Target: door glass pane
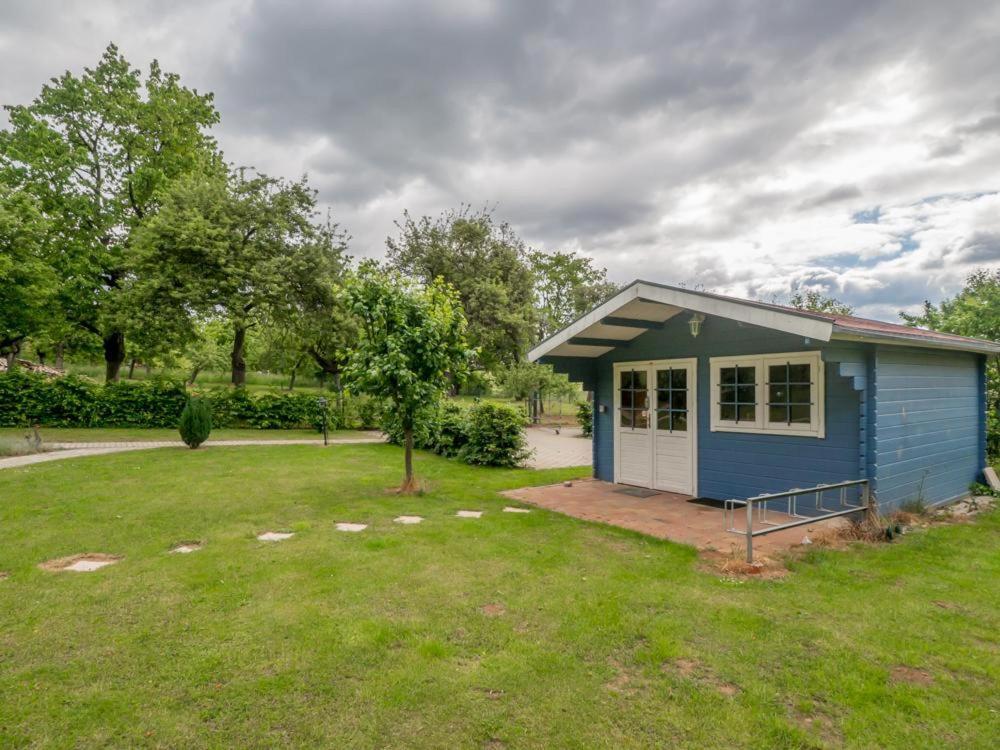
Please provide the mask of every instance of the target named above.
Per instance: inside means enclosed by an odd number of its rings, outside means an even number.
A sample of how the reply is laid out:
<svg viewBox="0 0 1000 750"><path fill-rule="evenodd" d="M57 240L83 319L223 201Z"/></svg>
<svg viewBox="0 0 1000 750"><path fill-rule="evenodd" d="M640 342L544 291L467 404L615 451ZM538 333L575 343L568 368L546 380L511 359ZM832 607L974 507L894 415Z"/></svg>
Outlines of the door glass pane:
<svg viewBox="0 0 1000 750"><path fill-rule="evenodd" d="M810 393L811 387L808 385L791 385L789 388L789 399L790 403L807 404L811 403L811 397Z"/></svg>
<svg viewBox="0 0 1000 750"><path fill-rule="evenodd" d="M808 383L811 381L809 364L792 364L788 366L788 381L792 383Z"/></svg>
<svg viewBox="0 0 1000 750"><path fill-rule="evenodd" d="M671 387L675 389L686 389L687 385L687 369L675 369L671 371Z"/></svg>
<svg viewBox="0 0 1000 750"><path fill-rule="evenodd" d="M736 376L736 368L730 367L725 367L720 369L720 384L725 385L730 385L735 384Z"/></svg>
<svg viewBox="0 0 1000 750"><path fill-rule="evenodd" d="M749 385L745 386L741 385L737 387L737 401L742 404L751 404L755 403L755 393L756 389L755 386Z"/></svg>
<svg viewBox="0 0 1000 750"><path fill-rule="evenodd" d="M735 421L736 415L736 406L732 403L722 403L720 406L720 419L724 421Z"/></svg>
<svg viewBox="0 0 1000 750"><path fill-rule="evenodd" d="M670 387L670 370L657 370L656 377L656 384L657 388L665 389Z"/></svg>
<svg viewBox="0 0 1000 750"><path fill-rule="evenodd" d="M811 407L807 405L793 405L789 407L790 415L790 421L795 424L806 424L810 423L811 413Z"/></svg>
<svg viewBox="0 0 1000 750"><path fill-rule="evenodd" d="M659 411L657 414L657 429L662 430L670 430L670 415L669 411Z"/></svg>
<svg viewBox="0 0 1000 750"><path fill-rule="evenodd" d="M672 412L672 423L673 421L672 429L675 431L687 431L687 413L682 411Z"/></svg>
<svg viewBox="0 0 1000 750"><path fill-rule="evenodd" d="M628 389L632 388L632 371L622 371L620 374L620 389Z"/></svg>
<svg viewBox="0 0 1000 750"><path fill-rule="evenodd" d="M768 411L768 417L770 422L779 422L783 423L787 421L787 407L783 405L778 405L770 404Z"/></svg>
<svg viewBox="0 0 1000 750"><path fill-rule="evenodd" d="M645 370L640 370L632 372L633 380L633 388L638 389L644 389L647 387L646 382L647 374Z"/></svg>
<svg viewBox="0 0 1000 750"><path fill-rule="evenodd" d="M678 409L683 410L687 409L687 390L671 391L670 406L671 408L676 410Z"/></svg>
<svg viewBox="0 0 1000 750"><path fill-rule="evenodd" d="M620 396L621 400L620 404L623 409L629 409L632 407L633 401L632 397L634 392L627 390L622 390Z"/></svg>
<svg viewBox="0 0 1000 750"><path fill-rule="evenodd" d="M738 421L755 421L755 407L751 404L741 404L738 407L737 413L738 417Z"/></svg>
<svg viewBox="0 0 1000 750"><path fill-rule="evenodd" d="M670 390L657 390L657 399L656 404L657 408L668 408L670 401Z"/></svg>
<svg viewBox="0 0 1000 750"><path fill-rule="evenodd" d="M752 367L739 367L737 375L738 384L756 384L756 377L755 372L756 368L751 366Z"/></svg>
<svg viewBox="0 0 1000 750"><path fill-rule="evenodd" d="M649 425L648 418L648 411L634 411L633 426L637 429L647 429Z"/></svg>
<svg viewBox="0 0 1000 750"><path fill-rule="evenodd" d="M633 426L633 418L632 420L633 411L630 409L626 409L624 408L620 410L620 426L623 427L629 427L629 428Z"/></svg>
<svg viewBox="0 0 1000 750"><path fill-rule="evenodd" d="M634 391L633 402L635 409L647 409L649 405L649 395L647 391Z"/></svg>

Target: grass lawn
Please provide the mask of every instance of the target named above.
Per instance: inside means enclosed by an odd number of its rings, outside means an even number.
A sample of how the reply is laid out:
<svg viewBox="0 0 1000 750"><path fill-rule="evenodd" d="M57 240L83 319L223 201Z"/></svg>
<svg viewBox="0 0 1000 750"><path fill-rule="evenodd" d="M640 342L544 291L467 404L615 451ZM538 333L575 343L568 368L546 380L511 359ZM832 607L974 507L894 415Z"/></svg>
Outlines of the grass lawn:
<svg viewBox="0 0 1000 750"><path fill-rule="evenodd" d="M0 569L10 574L0 582L0 746L456 748L581 747L799 748L828 747L995 747L1000 711L1000 513L908 535L897 543L842 552L814 551L784 580L731 582L699 570L693 549L537 510L527 515L502 513L501 488L557 481L580 471L480 470L421 453L416 468L430 486L425 496L401 498L383 492L400 478L402 452L389 445L222 448L206 452L166 449L62 461L2 472ZM49 573L36 567L41 561L80 552L124 554L123 562L93 573ZM294 530L294 538L270 545L254 539L263 530ZM165 554L175 542L197 539L206 547L189 555ZM369 523L361 534L335 532L339 521ZM398 514L421 514L424 523L407 527L391 522ZM487 511L479 520L454 518L457 508Z"/></svg>
<svg viewBox="0 0 1000 750"><path fill-rule="evenodd" d="M181 440L177 429L161 428L41 428L40 433L45 443L72 442L117 442L150 441L166 441ZM292 439L313 439L322 441L322 434L310 429L277 429L273 430L220 428L212 430L208 443L214 440L233 440L252 439L269 440ZM27 428L0 428L0 438L19 439L31 431ZM342 438L361 437L365 434L352 430L331 430L329 434L330 438Z"/></svg>

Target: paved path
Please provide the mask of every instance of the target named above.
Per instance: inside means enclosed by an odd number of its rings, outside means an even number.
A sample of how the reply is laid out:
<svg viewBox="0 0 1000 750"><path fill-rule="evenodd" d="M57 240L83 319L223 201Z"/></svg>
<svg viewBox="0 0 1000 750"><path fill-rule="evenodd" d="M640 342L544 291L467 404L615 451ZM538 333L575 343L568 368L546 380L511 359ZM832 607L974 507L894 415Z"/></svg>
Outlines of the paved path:
<svg viewBox="0 0 1000 750"><path fill-rule="evenodd" d="M531 468L540 469L585 466L592 466L592 439L582 437L582 431L578 428L561 428L558 435L553 428L531 427L526 432L528 443L535 452L527 464Z"/></svg>
<svg viewBox="0 0 1000 750"><path fill-rule="evenodd" d="M47 445L54 450L41 453L0 459L0 469L17 467L57 460L79 457L148 449L185 447L183 442L179 441L140 441L53 443ZM247 439L245 440L211 440L202 445L206 448L215 446L290 445L314 445L323 446L322 439ZM358 438L340 438L330 439L329 445L380 443L385 439L375 432L362 432Z"/></svg>

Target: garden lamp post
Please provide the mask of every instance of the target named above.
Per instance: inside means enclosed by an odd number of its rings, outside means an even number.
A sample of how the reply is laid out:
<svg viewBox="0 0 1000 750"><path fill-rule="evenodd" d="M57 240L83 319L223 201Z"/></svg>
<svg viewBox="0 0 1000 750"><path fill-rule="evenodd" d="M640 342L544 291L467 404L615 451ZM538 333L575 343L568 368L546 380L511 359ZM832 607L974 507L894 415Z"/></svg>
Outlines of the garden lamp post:
<svg viewBox="0 0 1000 750"><path fill-rule="evenodd" d="M321 412L321 422L324 441L324 446L328 446L328 409L327 411L328 400L324 397L318 397L317 402Z"/></svg>

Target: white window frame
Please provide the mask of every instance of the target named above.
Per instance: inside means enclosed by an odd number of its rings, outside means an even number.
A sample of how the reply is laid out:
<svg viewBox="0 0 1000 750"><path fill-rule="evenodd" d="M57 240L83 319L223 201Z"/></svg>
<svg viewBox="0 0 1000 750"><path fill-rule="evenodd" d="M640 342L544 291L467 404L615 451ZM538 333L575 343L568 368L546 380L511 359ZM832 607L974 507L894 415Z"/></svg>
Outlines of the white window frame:
<svg viewBox="0 0 1000 750"><path fill-rule="evenodd" d="M825 368L820 351L813 351L710 358L711 432L731 432L825 438ZM806 425L798 424L790 425L785 422L770 422L769 417L769 366L784 363L793 364L809 364L814 386L810 423ZM722 368L753 366L757 368L755 393L756 397L755 421L722 421L720 413L720 377Z"/></svg>

